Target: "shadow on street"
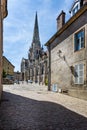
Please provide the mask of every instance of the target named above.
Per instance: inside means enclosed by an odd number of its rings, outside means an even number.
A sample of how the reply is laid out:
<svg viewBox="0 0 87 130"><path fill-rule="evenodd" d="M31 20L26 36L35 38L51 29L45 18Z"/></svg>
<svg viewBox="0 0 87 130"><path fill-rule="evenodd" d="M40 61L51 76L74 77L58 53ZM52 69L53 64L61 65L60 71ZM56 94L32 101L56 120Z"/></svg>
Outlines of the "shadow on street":
<svg viewBox="0 0 87 130"><path fill-rule="evenodd" d="M17 95L5 92L3 92L3 98L2 102L0 106L0 130L87 130L87 118L84 117L72 111L71 111L60 105L52 102L43 101L39 101L31 99Z"/></svg>

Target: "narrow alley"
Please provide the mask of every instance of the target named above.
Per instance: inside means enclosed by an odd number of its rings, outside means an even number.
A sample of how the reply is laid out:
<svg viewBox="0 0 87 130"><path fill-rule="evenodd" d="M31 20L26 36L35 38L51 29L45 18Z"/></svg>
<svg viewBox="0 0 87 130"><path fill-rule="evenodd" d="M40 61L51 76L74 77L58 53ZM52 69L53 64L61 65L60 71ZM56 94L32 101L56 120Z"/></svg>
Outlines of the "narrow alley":
<svg viewBox="0 0 87 130"><path fill-rule="evenodd" d="M66 95L60 94L58 93L48 92L46 86L41 86L33 84L18 84L20 85L14 84L16 85L5 85L4 87L3 98L2 102L0 106L0 130L87 130L87 101L78 99L76 98L70 97Z"/></svg>

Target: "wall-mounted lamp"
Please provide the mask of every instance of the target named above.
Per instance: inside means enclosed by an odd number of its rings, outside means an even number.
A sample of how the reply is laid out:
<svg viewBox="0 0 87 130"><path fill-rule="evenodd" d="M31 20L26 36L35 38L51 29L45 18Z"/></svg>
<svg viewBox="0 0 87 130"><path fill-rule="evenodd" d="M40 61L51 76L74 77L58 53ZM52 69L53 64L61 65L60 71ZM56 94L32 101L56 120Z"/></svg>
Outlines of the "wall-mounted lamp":
<svg viewBox="0 0 87 130"><path fill-rule="evenodd" d="M60 55L62 52L60 49L57 53L60 58Z"/></svg>
<svg viewBox="0 0 87 130"><path fill-rule="evenodd" d="M60 49L57 53L59 57L65 61L65 57L66 56L62 55L62 51Z"/></svg>

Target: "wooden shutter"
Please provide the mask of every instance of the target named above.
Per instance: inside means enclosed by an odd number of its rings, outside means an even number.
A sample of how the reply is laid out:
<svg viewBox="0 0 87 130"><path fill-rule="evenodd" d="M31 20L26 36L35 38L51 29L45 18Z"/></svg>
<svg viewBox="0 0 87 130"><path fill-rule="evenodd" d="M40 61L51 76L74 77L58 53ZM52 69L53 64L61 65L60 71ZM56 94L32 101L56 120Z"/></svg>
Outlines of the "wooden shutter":
<svg viewBox="0 0 87 130"><path fill-rule="evenodd" d="M77 74L77 76L75 78L75 84L84 84L84 64L77 64L79 65L75 65L75 71Z"/></svg>

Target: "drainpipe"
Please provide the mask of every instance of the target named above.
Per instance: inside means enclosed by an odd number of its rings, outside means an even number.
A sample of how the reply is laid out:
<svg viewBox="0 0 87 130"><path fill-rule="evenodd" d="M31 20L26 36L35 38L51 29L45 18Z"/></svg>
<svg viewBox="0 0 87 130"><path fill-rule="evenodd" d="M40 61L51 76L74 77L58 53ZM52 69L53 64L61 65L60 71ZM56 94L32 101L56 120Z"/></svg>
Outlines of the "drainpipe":
<svg viewBox="0 0 87 130"><path fill-rule="evenodd" d="M2 85L2 60L3 46L3 22L2 15L1 4L1 0L0 1L0 98L1 100L2 90L3 90Z"/></svg>
<svg viewBox="0 0 87 130"><path fill-rule="evenodd" d="M48 91L51 91L51 53L50 44L48 47Z"/></svg>

